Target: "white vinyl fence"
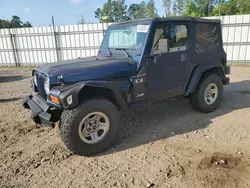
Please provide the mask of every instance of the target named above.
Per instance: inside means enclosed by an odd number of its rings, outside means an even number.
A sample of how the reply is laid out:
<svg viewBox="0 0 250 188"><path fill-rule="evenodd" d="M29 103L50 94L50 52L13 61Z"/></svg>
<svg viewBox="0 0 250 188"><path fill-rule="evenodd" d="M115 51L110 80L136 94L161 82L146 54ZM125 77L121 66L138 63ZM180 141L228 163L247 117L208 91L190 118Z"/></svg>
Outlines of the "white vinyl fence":
<svg viewBox="0 0 250 188"><path fill-rule="evenodd" d="M0 65L14 65L18 66L22 65L39 64L82 57L92 56L96 55L99 47L103 38L105 30L106 30L109 24L105 23L73 25L38 27L25 28L7 29L0 29Z"/></svg>
<svg viewBox="0 0 250 188"><path fill-rule="evenodd" d="M95 23L91 24L73 25L38 27L11 29L0 29L0 65L20 66L25 65L39 64L56 61L96 55L104 35L105 31L110 23ZM250 63L250 15L236 15L232 16L210 17L207 19L214 18L222 19L222 29L224 48L227 53L229 61L233 63Z"/></svg>
<svg viewBox="0 0 250 188"><path fill-rule="evenodd" d="M235 15L231 16L225 16L211 17L207 17L207 19L220 19L222 23L222 32L224 47L224 49L227 53L227 57L230 62L233 63L243 64L248 63L250 64L250 15Z"/></svg>

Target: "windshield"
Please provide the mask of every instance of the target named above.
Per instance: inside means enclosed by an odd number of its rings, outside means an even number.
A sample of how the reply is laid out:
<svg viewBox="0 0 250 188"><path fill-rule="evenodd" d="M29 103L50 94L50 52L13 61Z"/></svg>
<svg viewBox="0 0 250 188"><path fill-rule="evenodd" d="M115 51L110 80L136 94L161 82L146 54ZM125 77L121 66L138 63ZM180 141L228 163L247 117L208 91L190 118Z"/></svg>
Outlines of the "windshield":
<svg viewBox="0 0 250 188"><path fill-rule="evenodd" d="M136 24L134 25L124 25L113 27L111 27L107 30L101 46L102 49L115 50L122 50L127 52L125 53L131 53L130 50L137 51L137 55L139 50L140 53L145 44L146 38L148 31L149 25L147 24L142 25Z"/></svg>

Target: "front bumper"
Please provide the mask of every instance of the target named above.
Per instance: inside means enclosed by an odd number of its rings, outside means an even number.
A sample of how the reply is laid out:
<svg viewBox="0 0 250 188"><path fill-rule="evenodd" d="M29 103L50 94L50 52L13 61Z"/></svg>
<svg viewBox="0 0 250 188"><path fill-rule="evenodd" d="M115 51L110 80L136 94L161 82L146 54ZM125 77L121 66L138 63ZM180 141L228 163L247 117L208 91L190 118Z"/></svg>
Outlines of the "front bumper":
<svg viewBox="0 0 250 188"><path fill-rule="evenodd" d="M54 126L52 122L51 123L52 115L49 111L50 106L39 96L37 95L30 95L26 97L25 96L23 103L24 108L29 109L34 113L32 113L32 117L33 121L37 124L46 125L53 127Z"/></svg>

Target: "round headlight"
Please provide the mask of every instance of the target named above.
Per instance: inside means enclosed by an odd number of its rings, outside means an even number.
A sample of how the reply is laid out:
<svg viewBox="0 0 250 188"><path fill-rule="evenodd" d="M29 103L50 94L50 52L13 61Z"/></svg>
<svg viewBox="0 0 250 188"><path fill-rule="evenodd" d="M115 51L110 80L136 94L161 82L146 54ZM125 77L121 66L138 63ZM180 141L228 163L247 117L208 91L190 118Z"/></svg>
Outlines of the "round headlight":
<svg viewBox="0 0 250 188"><path fill-rule="evenodd" d="M38 85L37 76L35 73L33 76L33 81L36 86Z"/></svg>
<svg viewBox="0 0 250 188"><path fill-rule="evenodd" d="M50 93L50 90L49 79L46 79L45 83L44 84L44 88L47 95L51 94Z"/></svg>

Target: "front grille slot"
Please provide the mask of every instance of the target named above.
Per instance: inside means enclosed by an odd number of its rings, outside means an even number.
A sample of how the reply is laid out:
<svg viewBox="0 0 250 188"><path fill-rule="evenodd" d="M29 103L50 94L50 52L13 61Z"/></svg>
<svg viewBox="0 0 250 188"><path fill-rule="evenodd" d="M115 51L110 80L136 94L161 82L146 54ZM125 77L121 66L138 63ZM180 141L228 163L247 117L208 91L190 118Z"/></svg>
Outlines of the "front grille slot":
<svg viewBox="0 0 250 188"><path fill-rule="evenodd" d="M37 85L38 93L44 100L47 100L47 95L44 88L44 85L46 77L43 75L39 73L35 73L37 74L38 86Z"/></svg>

